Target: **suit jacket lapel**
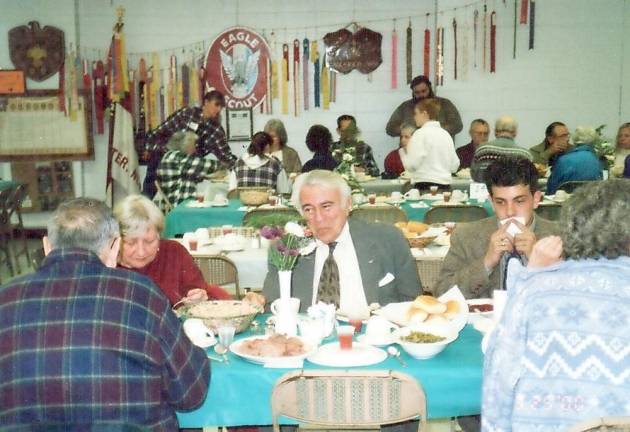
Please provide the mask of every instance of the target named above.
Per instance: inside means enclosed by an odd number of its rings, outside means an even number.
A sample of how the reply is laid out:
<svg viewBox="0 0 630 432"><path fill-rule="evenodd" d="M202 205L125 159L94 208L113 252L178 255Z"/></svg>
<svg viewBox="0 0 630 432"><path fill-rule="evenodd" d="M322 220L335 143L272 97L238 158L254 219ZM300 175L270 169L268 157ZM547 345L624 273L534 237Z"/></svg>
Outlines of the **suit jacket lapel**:
<svg viewBox="0 0 630 432"><path fill-rule="evenodd" d="M377 255L378 245L370 239L370 234L361 229L360 225L349 222L349 227L359 266L365 295L368 302L378 301L378 282L385 275L381 275L380 261L376 259Z"/></svg>

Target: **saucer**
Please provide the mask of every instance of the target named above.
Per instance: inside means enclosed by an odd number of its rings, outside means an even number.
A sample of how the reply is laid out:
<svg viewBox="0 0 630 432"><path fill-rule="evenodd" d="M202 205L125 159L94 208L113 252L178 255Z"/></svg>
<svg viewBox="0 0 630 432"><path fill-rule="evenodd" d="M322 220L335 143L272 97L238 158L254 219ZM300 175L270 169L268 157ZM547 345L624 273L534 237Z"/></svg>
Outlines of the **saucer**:
<svg viewBox="0 0 630 432"><path fill-rule="evenodd" d="M388 345L395 343L395 338L391 334L387 337L383 339L375 339L369 338L367 334L362 334L357 337L357 341L364 344L380 347Z"/></svg>
<svg viewBox="0 0 630 432"><path fill-rule="evenodd" d="M223 201L212 201L211 204L214 207L223 207L228 206L229 202L230 201L227 200Z"/></svg>

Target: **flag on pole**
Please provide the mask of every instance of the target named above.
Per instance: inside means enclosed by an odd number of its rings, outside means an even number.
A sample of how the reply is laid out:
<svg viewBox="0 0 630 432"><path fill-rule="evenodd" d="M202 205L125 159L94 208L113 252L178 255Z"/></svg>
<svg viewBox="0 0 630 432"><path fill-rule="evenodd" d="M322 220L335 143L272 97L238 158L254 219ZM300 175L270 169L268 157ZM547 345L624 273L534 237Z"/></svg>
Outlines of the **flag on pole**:
<svg viewBox="0 0 630 432"><path fill-rule="evenodd" d="M106 194L109 203L113 204L117 200L129 194L136 194L140 192L140 183L138 175L138 159L134 144L133 119L130 110L130 101L127 63L121 15L115 27L110 48L110 72L109 93L112 103L110 109L110 130L109 137Z"/></svg>

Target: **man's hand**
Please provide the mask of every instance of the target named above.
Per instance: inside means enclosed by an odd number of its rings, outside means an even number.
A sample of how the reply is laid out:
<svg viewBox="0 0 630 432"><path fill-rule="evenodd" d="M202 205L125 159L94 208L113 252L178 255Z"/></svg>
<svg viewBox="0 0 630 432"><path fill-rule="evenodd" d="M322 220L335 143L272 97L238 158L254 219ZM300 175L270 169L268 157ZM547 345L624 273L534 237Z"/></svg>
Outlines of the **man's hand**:
<svg viewBox="0 0 630 432"><path fill-rule="evenodd" d="M491 270L498 264L503 253L513 250L514 246L512 237L508 234L507 229L510 223L505 223L496 231L491 235L486 254L484 258L483 263L486 269Z"/></svg>
<svg viewBox="0 0 630 432"><path fill-rule="evenodd" d="M514 240L514 247L516 251L520 254L525 255L529 259L534 245L537 239L533 231L528 227L522 224L518 221L513 219L511 222L506 223L507 226L510 223L512 223L520 229L521 233L515 235Z"/></svg>
<svg viewBox="0 0 630 432"><path fill-rule="evenodd" d="M561 238L558 236L550 236L544 238L537 242L535 244L528 262L528 268L537 268L552 265L561 261L562 257L563 247Z"/></svg>
<svg viewBox="0 0 630 432"><path fill-rule="evenodd" d="M206 290L200 288L196 288L188 291L186 297L183 298L182 301L185 304L193 304L198 303L202 301L208 300L208 296Z"/></svg>
<svg viewBox="0 0 630 432"><path fill-rule="evenodd" d="M549 149L550 151L553 155L565 152L568 147L568 143L557 141L550 145Z"/></svg>

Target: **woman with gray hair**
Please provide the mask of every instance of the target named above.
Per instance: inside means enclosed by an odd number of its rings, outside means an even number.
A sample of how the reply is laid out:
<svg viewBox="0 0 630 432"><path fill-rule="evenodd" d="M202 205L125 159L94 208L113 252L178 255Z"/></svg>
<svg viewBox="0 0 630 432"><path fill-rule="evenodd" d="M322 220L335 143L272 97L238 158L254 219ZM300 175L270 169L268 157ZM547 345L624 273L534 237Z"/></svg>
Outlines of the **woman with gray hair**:
<svg viewBox="0 0 630 432"><path fill-rule="evenodd" d="M384 165L385 173L387 178L398 178L406 169L405 164L407 157L407 146L413 134L417 128L415 124L403 123L400 127L399 148L391 151L386 157L384 161Z"/></svg>
<svg viewBox="0 0 630 432"><path fill-rule="evenodd" d="M271 119L264 125L264 132L268 133L272 139L272 143L268 152L282 163L285 171L288 175L301 172L302 164L298 153L292 148L287 145L288 138L286 130L281 120L277 119Z"/></svg>
<svg viewBox="0 0 630 432"><path fill-rule="evenodd" d="M593 143L600 137L593 127L577 127L572 137L575 147L558 156L552 168L552 171L547 184L546 192L553 195L565 182L601 180L603 167L602 163L594 152Z"/></svg>
<svg viewBox="0 0 630 432"><path fill-rule="evenodd" d="M627 403L630 399L630 334L627 329L630 318L630 223L630 180L615 179L591 183L580 188L563 206L559 223L562 235L545 238L536 243L526 269L519 264L510 271L507 302L498 326L490 335L485 357L482 408L482 426L483 430L544 431L567 430L572 424L586 419L628 415Z"/></svg>
<svg viewBox="0 0 630 432"><path fill-rule="evenodd" d="M149 277L164 293L173 304L181 301L192 302L209 299L231 299L230 294L218 286L206 283L202 274L185 247L175 240L160 239L160 234L164 227L164 216L157 206L150 200L142 195L129 195L114 206L114 216L120 225L120 233L122 238L120 254L118 260L119 267L126 268Z"/></svg>
<svg viewBox="0 0 630 432"><path fill-rule="evenodd" d="M219 161L204 158L195 155L196 145L198 137L194 132L188 131L174 133L167 145L168 150L162 158L157 171L157 180L166 198L172 205L176 205L185 200L195 196L197 183L203 181L205 177L217 170L219 166ZM160 202L156 194L154 201Z"/></svg>

